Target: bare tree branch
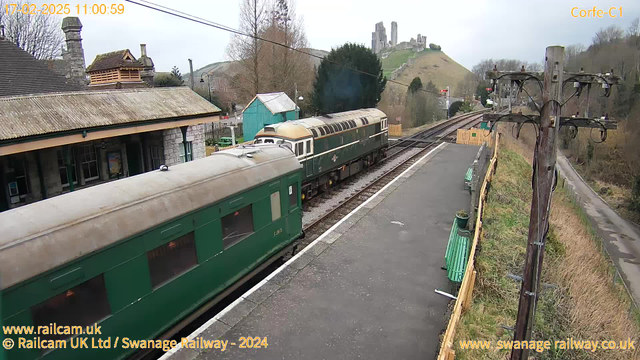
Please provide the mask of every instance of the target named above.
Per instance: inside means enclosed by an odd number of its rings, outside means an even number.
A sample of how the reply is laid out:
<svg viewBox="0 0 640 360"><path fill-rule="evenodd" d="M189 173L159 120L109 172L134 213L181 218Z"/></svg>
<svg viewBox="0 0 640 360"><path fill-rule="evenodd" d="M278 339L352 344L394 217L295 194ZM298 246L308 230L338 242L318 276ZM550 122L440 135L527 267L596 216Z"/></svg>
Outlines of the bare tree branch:
<svg viewBox="0 0 640 360"><path fill-rule="evenodd" d="M6 38L18 46L38 59L52 59L60 56L64 40L64 36L60 26L60 19L56 16L41 13L35 14L25 14L21 12L16 12L12 14L5 14L4 7L8 2L8 0L0 0L0 7L4 10L0 12L0 24L5 25L5 34ZM26 3L22 0L11 1L11 4L17 4L17 7L21 7Z"/></svg>

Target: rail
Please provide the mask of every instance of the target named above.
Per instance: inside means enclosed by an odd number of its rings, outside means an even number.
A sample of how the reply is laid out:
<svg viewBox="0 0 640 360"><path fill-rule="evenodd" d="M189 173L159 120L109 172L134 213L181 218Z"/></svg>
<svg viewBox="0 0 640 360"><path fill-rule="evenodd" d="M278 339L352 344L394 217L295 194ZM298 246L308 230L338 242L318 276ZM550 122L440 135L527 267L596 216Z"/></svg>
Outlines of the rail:
<svg viewBox="0 0 640 360"><path fill-rule="evenodd" d="M427 150L439 144L439 142L443 139L456 132L458 128L454 128L448 130L434 141L427 146L421 151L387 171L371 183L344 200L341 205L333 209L321 217L304 228L305 231L308 231L339 211L342 207L356 199L360 198L361 202L364 202L368 196L362 200L362 195L367 193L371 188L383 182L393 174L397 172L408 163L420 158ZM464 117L463 120L468 120L471 118L470 122L478 120L474 116L482 115L475 113L471 115ZM449 122L448 121L447 126L451 126L461 121L457 121L453 123Z"/></svg>
<svg viewBox="0 0 640 360"><path fill-rule="evenodd" d="M455 352L453 349L453 341L455 334L456 328L460 319L462 312L470 307L476 275L476 270L474 269L475 255L478 242L482 235L482 215L487 193L487 188L496 166L499 138L497 133L495 141L494 151L478 197L478 207L473 240L470 253L462 283L459 290L447 328L441 343L438 360L451 360L455 359Z"/></svg>

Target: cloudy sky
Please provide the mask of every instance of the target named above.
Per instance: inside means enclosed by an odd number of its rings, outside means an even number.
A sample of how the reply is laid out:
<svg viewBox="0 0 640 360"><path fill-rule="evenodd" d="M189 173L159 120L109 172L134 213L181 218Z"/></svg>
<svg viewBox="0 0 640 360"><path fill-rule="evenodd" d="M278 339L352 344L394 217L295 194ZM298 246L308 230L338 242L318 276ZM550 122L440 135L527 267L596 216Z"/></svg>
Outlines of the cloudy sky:
<svg viewBox="0 0 640 360"><path fill-rule="evenodd" d="M480 60L486 58L514 58L530 61L542 61L545 47L549 45L590 44L592 36L600 28L615 24L626 29L632 20L640 15L640 0L595 1L573 0L455 0L418 1L414 0L294 0L297 13L303 18L309 43L313 48L329 50L346 42L353 42L370 45L375 23L383 20L390 38L390 21L398 21L398 41L406 41L420 33L427 36L427 41L441 45L444 52L469 69ZM97 54L127 48L136 56L140 55L139 43L147 43L148 55L153 58L157 71L168 71L176 64L184 74L188 72L188 58L192 58L196 69L213 62L227 60L225 51L231 35L227 32L191 22L120 0L106 0L101 3L125 3L124 15L79 15L84 26L82 35L87 65L91 63ZM153 0L158 4L168 7L234 28L238 28L240 0ZM595 6L607 12L611 7L622 8L622 16L618 13L616 18L572 18L572 8L591 9ZM72 10L76 11L75 4L90 4L95 3L71 0Z"/></svg>

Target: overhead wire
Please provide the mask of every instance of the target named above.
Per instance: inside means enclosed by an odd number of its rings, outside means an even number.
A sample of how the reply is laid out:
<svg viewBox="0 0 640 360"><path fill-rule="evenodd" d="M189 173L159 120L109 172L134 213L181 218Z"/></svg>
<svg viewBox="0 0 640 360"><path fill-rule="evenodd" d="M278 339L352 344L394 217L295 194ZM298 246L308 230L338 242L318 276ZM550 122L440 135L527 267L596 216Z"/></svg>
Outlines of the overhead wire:
<svg viewBox="0 0 640 360"><path fill-rule="evenodd" d="M229 32L237 35L249 37L294 51L312 57L340 66L358 73L376 78L379 76L326 58L321 56L297 49L282 43L251 34L248 34L236 29L205 19L183 12L145 0L124 0L127 2L183 19ZM403 86L409 88L409 85L401 82L389 79L386 79L387 82ZM440 92L436 92L421 88L420 90L424 92L433 94L440 95Z"/></svg>

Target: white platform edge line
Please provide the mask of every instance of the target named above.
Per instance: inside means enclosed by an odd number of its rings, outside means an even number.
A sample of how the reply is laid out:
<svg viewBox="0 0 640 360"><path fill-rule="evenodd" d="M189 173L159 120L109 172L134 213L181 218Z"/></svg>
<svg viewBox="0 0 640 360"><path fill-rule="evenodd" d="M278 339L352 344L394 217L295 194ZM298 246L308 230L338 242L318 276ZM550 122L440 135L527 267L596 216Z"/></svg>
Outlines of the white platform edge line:
<svg viewBox="0 0 640 360"><path fill-rule="evenodd" d="M309 250L330 233L334 230L355 213L371 201L414 167L436 150L447 143L443 142L423 156L417 161L365 201L327 230L305 248L282 265L263 280L247 291L215 316L202 325L187 337L190 340L192 340L227 313L242 301L287 267L294 261ZM166 360L183 346L180 341L177 346L166 352L159 360Z"/></svg>

